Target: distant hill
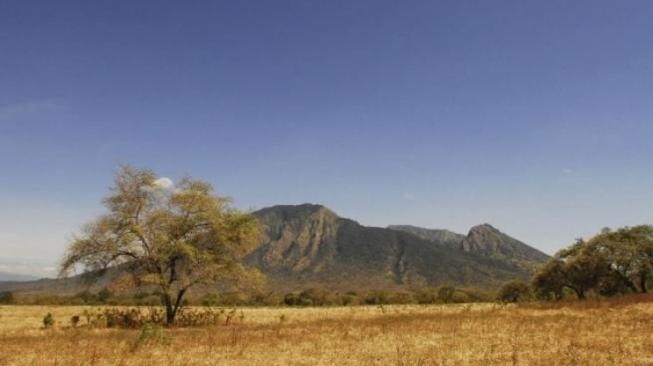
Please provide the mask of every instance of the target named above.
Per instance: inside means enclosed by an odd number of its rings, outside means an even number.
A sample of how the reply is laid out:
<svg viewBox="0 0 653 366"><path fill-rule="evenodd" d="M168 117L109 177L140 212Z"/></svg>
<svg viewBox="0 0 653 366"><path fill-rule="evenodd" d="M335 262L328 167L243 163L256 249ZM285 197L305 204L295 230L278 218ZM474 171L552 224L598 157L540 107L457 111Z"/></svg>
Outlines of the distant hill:
<svg viewBox="0 0 653 366"><path fill-rule="evenodd" d="M367 227L347 218L342 218L324 206L311 204L274 206L253 212L263 226L263 236L260 243L245 259L245 263L258 269L266 275L269 289L279 292L296 290L319 286L337 290L395 289L446 284L484 288L493 288L506 281L516 279L527 279L532 266L543 262L549 257L525 244L504 234L488 225L482 225L472 228L467 236L444 230L432 230L409 226L393 226L389 228ZM92 287L79 276L67 279L50 279L27 282L0 283L0 290L58 293L74 293L86 289L97 290L119 276L120 270L114 267Z"/></svg>
<svg viewBox="0 0 653 366"><path fill-rule="evenodd" d="M93 292L97 292L120 276L120 269L116 266L105 271L103 276L98 277L96 281L90 281L93 277L82 275L73 276L68 278L46 278L24 281L0 281L0 291L15 291L33 293L53 294L62 295L71 295L83 291L88 290Z"/></svg>
<svg viewBox="0 0 653 366"><path fill-rule="evenodd" d="M5 272L0 272L0 282L17 282L28 281L32 281L37 279L37 277L28 275L16 274L9 273Z"/></svg>
<svg viewBox="0 0 653 366"><path fill-rule="evenodd" d="M465 252L477 254L486 257L509 262L514 264L526 270L530 271L548 259L548 255L526 244L503 233L489 224L482 224L471 228L467 236L455 233L445 230L427 229L413 226L403 225L397 225L389 226L390 229L405 231L426 240L439 244L447 245Z"/></svg>

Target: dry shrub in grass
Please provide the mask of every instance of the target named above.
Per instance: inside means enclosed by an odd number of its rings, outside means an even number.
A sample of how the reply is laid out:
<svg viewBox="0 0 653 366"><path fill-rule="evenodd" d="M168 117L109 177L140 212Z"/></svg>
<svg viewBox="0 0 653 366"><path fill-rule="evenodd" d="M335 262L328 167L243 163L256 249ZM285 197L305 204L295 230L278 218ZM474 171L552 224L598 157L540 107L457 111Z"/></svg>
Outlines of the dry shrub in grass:
<svg viewBox="0 0 653 366"><path fill-rule="evenodd" d="M43 318L43 327L47 329L53 327L55 323L54 319L51 313L47 313Z"/></svg>
<svg viewBox="0 0 653 366"><path fill-rule="evenodd" d="M83 316L86 321L86 326L96 328L115 328L138 329L142 328L147 325L162 325L166 324L165 312L160 308L153 307L151 308L109 308L90 310L84 310ZM243 312L238 313L235 308L230 310L223 309L203 308L196 309L184 308L178 313L175 327L196 327L217 325L222 323L224 318L224 324L227 325L235 321L242 323L246 317ZM71 324L74 328L80 323L81 317L75 314L71 319Z"/></svg>
<svg viewBox="0 0 653 366"><path fill-rule="evenodd" d="M170 332L166 332L161 325L157 324L150 324L148 323L143 326L139 332L138 335L133 342L131 347L131 351L134 352L140 348L147 345L151 345L155 344L166 345L170 344L172 337Z"/></svg>
<svg viewBox="0 0 653 366"><path fill-rule="evenodd" d="M573 299L568 299L551 302L535 302L523 304L520 304L520 307L530 309L557 309L568 308L576 310L610 309L621 308L634 305L643 305L653 303L653 294L632 294L610 298L592 298L581 301Z"/></svg>

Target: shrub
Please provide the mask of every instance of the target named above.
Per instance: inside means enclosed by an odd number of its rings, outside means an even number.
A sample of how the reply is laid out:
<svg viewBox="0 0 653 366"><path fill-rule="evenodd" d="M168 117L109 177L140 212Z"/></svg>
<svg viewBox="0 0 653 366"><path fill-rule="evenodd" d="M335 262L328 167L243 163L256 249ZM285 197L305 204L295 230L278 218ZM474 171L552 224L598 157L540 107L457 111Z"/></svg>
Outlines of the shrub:
<svg viewBox="0 0 653 366"><path fill-rule="evenodd" d="M106 287L103 288L103 289L98 292L97 297L98 301L103 304L106 304L109 299L114 296L113 295L112 292Z"/></svg>
<svg viewBox="0 0 653 366"><path fill-rule="evenodd" d="M13 304L15 301L13 293L9 291L4 291L6 292L0 292L0 304Z"/></svg>
<svg viewBox="0 0 653 366"><path fill-rule="evenodd" d="M437 296L438 300L444 303L449 303L453 302L456 291L455 287L446 285L442 285L444 286L440 286L437 292Z"/></svg>
<svg viewBox="0 0 653 366"><path fill-rule="evenodd" d="M219 297L217 294L213 293L208 293L203 296L200 301L203 306L209 306L209 307L213 306L217 306L219 303Z"/></svg>
<svg viewBox="0 0 653 366"><path fill-rule="evenodd" d="M170 343L170 334L165 333L161 325L155 324L148 324L143 325L137 337L134 341L131 347L131 351L134 352L144 345L153 343L166 344Z"/></svg>
<svg viewBox="0 0 653 366"><path fill-rule="evenodd" d="M294 293L289 293L284 296L283 303L288 306L294 306L298 305L298 295Z"/></svg>
<svg viewBox="0 0 653 366"><path fill-rule="evenodd" d="M511 281L504 284L499 290L497 297L497 299L503 302L509 303L513 303L527 301L531 299L532 295L530 287L526 283L519 281Z"/></svg>
<svg viewBox="0 0 653 366"><path fill-rule="evenodd" d="M389 304L390 302L390 294L386 291L370 291L366 296L364 300L364 303L370 305L374 305Z"/></svg>
<svg viewBox="0 0 653 366"><path fill-rule="evenodd" d="M78 315L73 315L70 320L72 328L73 327L77 327L80 321L80 316Z"/></svg>
<svg viewBox="0 0 653 366"><path fill-rule="evenodd" d="M356 292L350 291L345 294L340 296L339 304L342 305L346 306L353 305L357 305L359 302L358 296L357 296Z"/></svg>
<svg viewBox="0 0 653 366"><path fill-rule="evenodd" d="M413 296L415 300L418 304L433 304L437 302L438 298L437 294L435 290L431 288L423 288L415 291Z"/></svg>
<svg viewBox="0 0 653 366"><path fill-rule="evenodd" d="M51 313L48 313L43 319L43 325L45 329L49 328L53 326L55 322L53 317Z"/></svg>
<svg viewBox="0 0 653 366"><path fill-rule="evenodd" d="M95 311L91 311L85 310L83 314L87 325L93 327L122 328L139 329L148 324L154 324L165 325L165 314L161 308L111 308L109 309L99 309ZM219 324L223 318L227 324L235 320L244 321L244 315L242 311L239 317L235 308L228 312L223 309L197 309L181 308L177 314L174 325L180 327L191 327L213 325Z"/></svg>

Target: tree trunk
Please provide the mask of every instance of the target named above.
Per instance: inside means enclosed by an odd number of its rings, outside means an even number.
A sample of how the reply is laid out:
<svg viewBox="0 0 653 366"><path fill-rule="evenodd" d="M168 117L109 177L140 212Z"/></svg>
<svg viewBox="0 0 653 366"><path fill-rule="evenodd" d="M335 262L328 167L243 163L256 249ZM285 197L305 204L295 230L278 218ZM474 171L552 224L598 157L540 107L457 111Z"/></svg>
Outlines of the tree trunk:
<svg viewBox="0 0 653 366"><path fill-rule="evenodd" d="M174 323L176 312L173 306L171 298L168 294L165 294L161 296L165 307L166 314L166 326L170 326Z"/></svg>
<svg viewBox="0 0 653 366"><path fill-rule="evenodd" d="M572 288L572 289L576 294L578 299L580 300L584 300L585 298L585 290L582 288Z"/></svg>
<svg viewBox="0 0 653 366"><path fill-rule="evenodd" d="M648 279L646 275L640 275L640 289L642 293L647 293L647 279Z"/></svg>
<svg viewBox="0 0 653 366"><path fill-rule="evenodd" d="M178 291L175 302L173 304L172 298L168 293L162 295L163 301L165 307L166 313L166 325L171 326L174 324L177 313L179 309L182 305L183 296L185 295L186 289L183 289Z"/></svg>

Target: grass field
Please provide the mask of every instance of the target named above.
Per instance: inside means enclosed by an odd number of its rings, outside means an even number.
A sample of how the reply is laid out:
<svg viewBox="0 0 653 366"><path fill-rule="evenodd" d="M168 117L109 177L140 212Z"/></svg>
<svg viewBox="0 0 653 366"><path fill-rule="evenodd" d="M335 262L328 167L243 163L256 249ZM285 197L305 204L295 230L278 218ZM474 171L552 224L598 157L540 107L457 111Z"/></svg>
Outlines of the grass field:
<svg viewBox="0 0 653 366"><path fill-rule="evenodd" d="M145 330L95 329L84 327L70 328L70 316L83 313L84 307L0 306L0 365L332 365L631 365L653 365L653 303L650 298L636 300L594 301L546 306L457 305L314 308L293 309L281 308L242 309L244 316L231 324L199 328L175 329L149 328ZM52 329L42 329L42 317L49 312L53 314L56 324Z"/></svg>

